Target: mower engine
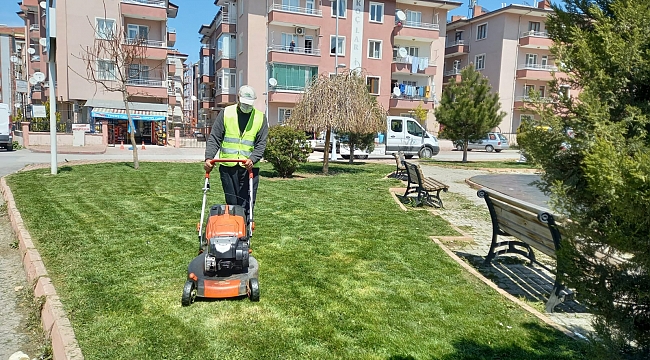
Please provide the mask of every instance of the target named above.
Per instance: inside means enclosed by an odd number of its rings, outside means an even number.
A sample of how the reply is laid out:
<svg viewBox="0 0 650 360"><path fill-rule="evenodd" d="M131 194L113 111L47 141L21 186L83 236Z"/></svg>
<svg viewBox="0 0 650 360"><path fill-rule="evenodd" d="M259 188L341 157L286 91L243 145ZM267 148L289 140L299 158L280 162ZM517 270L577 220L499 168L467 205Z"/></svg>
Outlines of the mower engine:
<svg viewBox="0 0 650 360"><path fill-rule="evenodd" d="M238 205L214 205L210 210L210 215L207 225L205 235L207 250L204 269L206 273L214 273L227 271L234 273L242 272L249 267L249 237L248 230L244 208Z"/></svg>

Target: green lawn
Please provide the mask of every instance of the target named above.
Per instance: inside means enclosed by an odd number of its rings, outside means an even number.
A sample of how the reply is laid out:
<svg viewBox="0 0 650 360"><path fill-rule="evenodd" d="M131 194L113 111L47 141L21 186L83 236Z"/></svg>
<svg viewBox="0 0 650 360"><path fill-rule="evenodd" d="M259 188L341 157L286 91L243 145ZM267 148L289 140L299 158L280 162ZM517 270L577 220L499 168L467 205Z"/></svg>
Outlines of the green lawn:
<svg viewBox="0 0 650 360"><path fill-rule="evenodd" d="M540 322L468 274L431 241L428 236L454 234L444 221L425 211L402 212L386 190L399 182L382 178L394 166L330 164L335 176L319 176L320 164L306 164L306 178L289 180L270 178L270 166L263 169L256 211L256 231L251 245L260 264L261 301L253 304L247 300L199 302L182 308L180 302L187 266L198 248L195 230L199 217L203 176L200 164L142 163L139 171L132 170L127 163L63 167L55 178L46 169L19 173L8 178L19 208L61 297L86 359L527 359L585 359L586 344L576 342ZM222 203L221 187L215 175L209 202Z"/></svg>
<svg viewBox="0 0 650 360"><path fill-rule="evenodd" d="M432 165L446 167L461 167L473 169L479 169L483 168L494 169L536 169L536 167L531 164L526 162L522 163L513 160L509 161L469 161L465 163L461 161L443 161L432 159L420 159L419 162L426 165Z"/></svg>

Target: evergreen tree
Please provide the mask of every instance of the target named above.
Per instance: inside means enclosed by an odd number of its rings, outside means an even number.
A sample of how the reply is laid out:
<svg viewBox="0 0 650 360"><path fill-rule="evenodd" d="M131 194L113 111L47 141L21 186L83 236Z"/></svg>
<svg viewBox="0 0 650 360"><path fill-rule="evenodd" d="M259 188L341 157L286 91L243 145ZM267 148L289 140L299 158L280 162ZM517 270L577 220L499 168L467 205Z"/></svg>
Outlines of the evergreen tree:
<svg viewBox="0 0 650 360"><path fill-rule="evenodd" d="M487 79L471 65L461 71L461 82L456 82L453 78L450 84L443 90L442 98L440 104L435 110L435 115L438 122L444 126L444 132L446 137L453 140L461 140L463 144L463 162L467 162L467 148L469 141L477 141L492 129L498 125L506 114L500 110L499 95L492 92Z"/></svg>

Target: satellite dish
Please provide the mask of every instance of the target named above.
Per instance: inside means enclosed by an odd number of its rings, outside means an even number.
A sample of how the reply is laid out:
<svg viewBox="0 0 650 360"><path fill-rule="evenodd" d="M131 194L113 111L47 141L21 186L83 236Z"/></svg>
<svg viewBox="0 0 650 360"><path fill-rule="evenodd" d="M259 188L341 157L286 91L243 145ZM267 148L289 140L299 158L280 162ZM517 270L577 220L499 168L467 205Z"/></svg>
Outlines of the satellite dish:
<svg viewBox="0 0 650 360"><path fill-rule="evenodd" d="M36 52L35 49L30 47L30 48L27 49L27 52L30 54L34 54Z"/></svg>
<svg viewBox="0 0 650 360"><path fill-rule="evenodd" d="M39 43L40 45L44 47L47 46L47 39L45 38L40 38Z"/></svg>
<svg viewBox="0 0 650 360"><path fill-rule="evenodd" d="M403 47L400 47L398 50L398 55L403 58L407 56L408 54L407 50Z"/></svg>
<svg viewBox="0 0 650 360"><path fill-rule="evenodd" d="M274 78L270 78L269 80L269 84L272 88L273 87L277 86L277 80Z"/></svg>
<svg viewBox="0 0 650 360"><path fill-rule="evenodd" d="M43 82L45 79L45 75L41 72L35 72L33 75L37 82Z"/></svg>
<svg viewBox="0 0 650 360"><path fill-rule="evenodd" d="M193 95L191 98L192 101L196 101L197 99L197 97Z"/></svg>
<svg viewBox="0 0 650 360"><path fill-rule="evenodd" d="M46 9L47 5L48 4L44 1L41 1L39 4L42 9Z"/></svg>
<svg viewBox="0 0 650 360"><path fill-rule="evenodd" d="M31 85L35 85L39 82L33 77L30 77L29 80L28 80Z"/></svg>
<svg viewBox="0 0 650 360"><path fill-rule="evenodd" d="M15 103L14 106L15 108L19 108L23 105L20 103Z"/></svg>
<svg viewBox="0 0 650 360"><path fill-rule="evenodd" d="M406 15L403 11L399 10L396 12L396 16L399 21L405 21L406 19Z"/></svg>
<svg viewBox="0 0 650 360"><path fill-rule="evenodd" d="M398 97L401 95L401 91L400 91L399 87L394 87L393 90L393 94Z"/></svg>
<svg viewBox="0 0 650 360"><path fill-rule="evenodd" d="M18 61L18 57L14 55L13 54L10 58L10 61L13 63L17 63Z"/></svg>

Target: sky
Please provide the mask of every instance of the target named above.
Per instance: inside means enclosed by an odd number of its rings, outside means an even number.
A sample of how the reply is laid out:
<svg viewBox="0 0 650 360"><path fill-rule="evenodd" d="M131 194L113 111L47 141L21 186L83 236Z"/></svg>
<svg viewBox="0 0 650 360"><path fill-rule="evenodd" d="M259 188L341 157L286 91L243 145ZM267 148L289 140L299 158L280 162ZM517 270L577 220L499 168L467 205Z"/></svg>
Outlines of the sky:
<svg viewBox="0 0 650 360"><path fill-rule="evenodd" d="M188 61L193 62L198 61L198 53L201 45L198 30L202 24L209 24L216 14L218 7L214 5L214 0L173 0L174 3L179 6L178 16L173 19L169 19L168 26L176 29L177 33L177 40L175 46L180 52L189 55ZM22 25L22 21L15 13L20 10L17 4L18 0L0 0L0 24L12 26L18 26ZM521 4L536 5L537 0L516 0L512 1L494 0L478 0L478 4L487 10L493 11L501 7L504 2L508 5L512 3ZM463 6L449 12L448 17L452 15L460 15L467 16L469 0L463 0Z"/></svg>

